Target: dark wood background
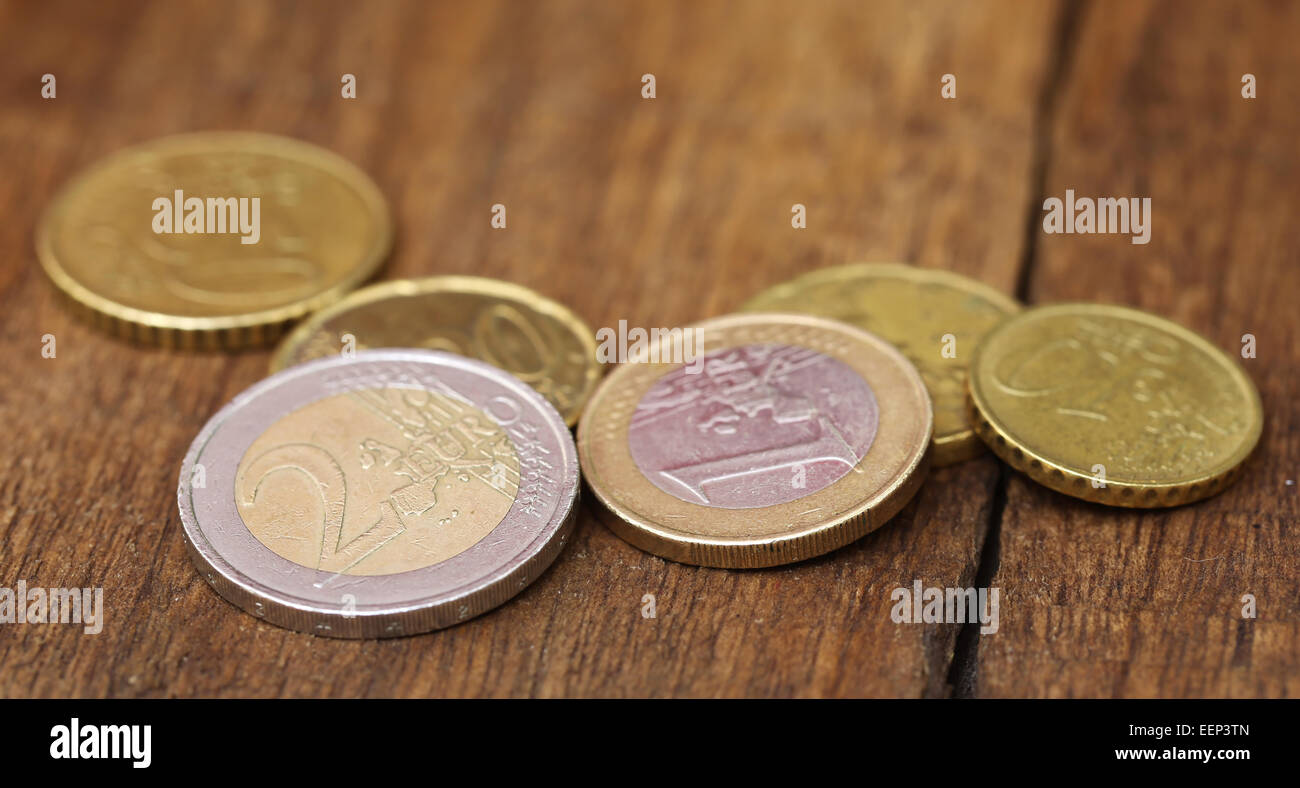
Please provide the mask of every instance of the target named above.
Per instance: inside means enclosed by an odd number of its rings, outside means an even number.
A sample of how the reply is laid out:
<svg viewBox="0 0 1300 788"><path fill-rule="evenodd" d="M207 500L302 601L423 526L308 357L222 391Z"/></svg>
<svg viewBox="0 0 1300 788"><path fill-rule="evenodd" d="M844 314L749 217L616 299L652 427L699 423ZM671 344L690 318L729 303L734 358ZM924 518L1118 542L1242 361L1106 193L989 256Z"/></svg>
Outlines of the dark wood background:
<svg viewBox="0 0 1300 788"><path fill-rule="evenodd" d="M9 2L0 5L0 469L0 585L104 586L107 624L97 637L70 626L0 625L0 696L1294 696L1300 693L1300 580L1295 479L1300 478L1300 262L1300 53L1297 3L1070 2L611 3L593 2L352 3ZM266 374L267 353L192 354L135 348L89 330L64 313L33 255L33 223L60 183L117 147L178 131L243 128L292 135L343 153L375 177L393 206L400 240L383 278L459 272L517 281L570 305L592 325L679 325L731 310L760 289L821 265L902 260L964 272L1033 303L1079 299L1131 304L1182 322L1234 354L1245 331L1257 335L1258 358L1243 363L1263 394L1267 431L1241 483L1194 507L1144 512L1091 506L1043 489L984 458L934 473L912 505L884 529L827 557L780 569L738 572L671 564L624 544L583 511L575 540L542 579L501 609L448 631L394 641L338 642L276 629L234 609L201 581L183 548L174 498L178 467L191 439L218 406ZM1069 188L1082 195L1151 195L1155 220L1149 246L1118 236L1043 236L1041 200ZM895 625L889 591L917 580L936 586L996 585L1002 592L1000 632L982 638L956 625ZM508 205L508 230L490 229L490 205ZM341 74L357 75L358 99L340 99ZM57 75L57 100L40 99L40 76ZM807 205L808 229L791 229L791 204ZM942 74L957 75L958 98L940 99ZM1241 74L1257 75L1258 99L1241 98ZM657 99L641 99L641 74L657 75ZM643 594L657 595L657 619L641 618ZM57 335L57 359L41 358L44 333ZM1242 595L1257 597L1258 619L1242 619Z"/></svg>

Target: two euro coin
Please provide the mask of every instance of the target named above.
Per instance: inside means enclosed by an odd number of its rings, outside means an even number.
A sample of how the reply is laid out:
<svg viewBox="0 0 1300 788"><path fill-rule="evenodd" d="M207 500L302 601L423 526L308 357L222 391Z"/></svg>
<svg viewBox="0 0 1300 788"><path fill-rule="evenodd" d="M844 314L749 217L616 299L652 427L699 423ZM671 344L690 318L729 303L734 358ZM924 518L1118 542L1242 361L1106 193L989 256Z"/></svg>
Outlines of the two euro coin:
<svg viewBox="0 0 1300 788"><path fill-rule="evenodd" d="M572 529L579 475L572 435L560 414L528 385L486 363L443 352L415 350L374 350L297 365L253 385L210 419L192 444L181 470L177 498L186 543L201 574L220 595L253 615L277 625L332 637L387 637L419 633L461 622L504 603L538 577L557 556Z"/></svg>

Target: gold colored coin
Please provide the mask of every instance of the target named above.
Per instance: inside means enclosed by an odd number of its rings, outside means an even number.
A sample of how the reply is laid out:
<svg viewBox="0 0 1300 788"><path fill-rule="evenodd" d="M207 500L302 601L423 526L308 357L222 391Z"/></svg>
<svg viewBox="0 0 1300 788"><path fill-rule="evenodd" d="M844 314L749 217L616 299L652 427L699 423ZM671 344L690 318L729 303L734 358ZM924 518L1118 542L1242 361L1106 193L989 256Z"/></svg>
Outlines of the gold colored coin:
<svg viewBox="0 0 1300 788"><path fill-rule="evenodd" d="M171 347L232 348L263 345L277 339L291 322L334 301L369 278L386 257L392 241L392 220L378 187L356 167L329 151L289 138L242 132L209 132L166 137L115 153L82 173L63 188L48 207L36 231L36 251L46 272L81 315L122 338Z"/></svg>
<svg viewBox="0 0 1300 788"><path fill-rule="evenodd" d="M406 347L442 350L486 361L528 383L554 405L570 426L574 425L602 373L593 332L572 310L525 287L493 279L464 276L441 276L422 279L386 281L359 290L300 324L284 339L271 360L271 372L309 360L367 348Z"/></svg>
<svg viewBox="0 0 1300 788"><path fill-rule="evenodd" d="M1021 307L1015 300L988 286L958 274L900 264L854 264L818 270L766 290L743 305L741 311L777 311L813 314L839 320L869 331L892 343L916 366L926 384L934 405L934 463L937 468L973 458L985 450L965 415L965 381L972 352L989 330Z"/></svg>
<svg viewBox="0 0 1300 788"><path fill-rule="evenodd" d="M471 405L436 392L418 392L400 388L380 388L329 395L280 418L247 447L235 475L235 496L241 521L261 544L286 560L322 571L355 576L389 575L431 567L462 553L483 539L504 520L516 498L521 466L509 436L489 415ZM400 448L409 444L410 422L400 421L404 417L441 430L428 453L405 452L414 459L403 460ZM345 513L350 512L377 513L377 522L364 522L370 529L346 528ZM419 483L409 483L413 467L430 473ZM436 454L453 446L460 456L450 461ZM376 481L392 468L386 484Z"/></svg>
<svg viewBox="0 0 1300 788"><path fill-rule="evenodd" d="M1202 337L1168 320L1129 308L1095 304L1061 304L1028 309L994 329L975 350L970 372L968 409L981 438L1006 462L1049 488L1086 500L1125 507L1162 507L1188 503L1218 493L1235 479L1262 432L1262 406L1255 386L1234 361Z"/></svg>
<svg viewBox="0 0 1300 788"><path fill-rule="evenodd" d="M593 395L577 431L580 466L604 520L615 533L637 547L675 561L717 567L763 567L806 559L842 547L884 524L913 497L927 472L933 420L929 396L915 367L885 340L845 324L808 315L755 313L731 315L706 321L639 351L607 376Z"/></svg>

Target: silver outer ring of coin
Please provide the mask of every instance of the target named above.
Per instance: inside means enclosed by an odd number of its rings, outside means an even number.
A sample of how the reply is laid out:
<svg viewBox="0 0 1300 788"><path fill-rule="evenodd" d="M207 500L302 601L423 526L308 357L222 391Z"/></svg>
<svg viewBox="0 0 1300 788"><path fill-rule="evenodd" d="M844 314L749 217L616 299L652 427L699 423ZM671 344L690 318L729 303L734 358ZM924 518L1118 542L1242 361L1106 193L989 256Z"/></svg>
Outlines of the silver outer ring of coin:
<svg viewBox="0 0 1300 788"><path fill-rule="evenodd" d="M210 419L193 442L182 465L177 493L185 543L203 578L229 602L272 624L324 636L350 638L392 637L415 634L454 625L499 606L520 592L552 563L570 537L578 507L579 471L573 437L560 414L529 386L508 373L480 361L434 350L365 350L350 357L315 360L282 371L245 390ZM500 524L472 547L435 565L391 575L359 576L323 572L287 560L263 545L248 529L237 511L234 487L237 468L251 443L280 418L318 399L347 391L388 386L432 390L469 403L491 416L510 437L521 462L544 448L551 496L534 515L519 495ZM191 484L197 464L203 467L205 486L197 488ZM355 609L346 605L345 594L354 595ZM459 392L474 389L481 395L470 398ZM520 450L524 439L529 439L529 450Z"/></svg>

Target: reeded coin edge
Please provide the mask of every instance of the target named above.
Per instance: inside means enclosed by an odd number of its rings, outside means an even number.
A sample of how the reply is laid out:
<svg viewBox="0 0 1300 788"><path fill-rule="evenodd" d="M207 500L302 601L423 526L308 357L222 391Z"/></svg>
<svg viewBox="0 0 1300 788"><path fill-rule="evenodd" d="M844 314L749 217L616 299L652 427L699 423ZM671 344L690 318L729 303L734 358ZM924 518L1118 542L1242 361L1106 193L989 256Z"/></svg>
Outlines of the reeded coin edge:
<svg viewBox="0 0 1300 788"><path fill-rule="evenodd" d="M182 529L184 544L199 573L225 601L259 619L284 628L325 637L344 639L376 639L417 635L450 627L491 611L509 601L541 576L555 561L568 541L576 521L578 503L576 493L574 503L553 536L544 540L540 549L497 581L445 604L379 611L359 609L346 616L340 611L316 607L291 598L275 599L268 603L267 598L241 583L237 572L205 543L207 550L196 545L186 530Z"/></svg>
<svg viewBox="0 0 1300 788"><path fill-rule="evenodd" d="M977 458L986 453L988 447L977 437L975 429L971 428L942 436L936 436L932 439L933 447L933 456L932 463L935 468L946 467Z"/></svg>
<svg viewBox="0 0 1300 788"><path fill-rule="evenodd" d="M750 313L725 315L695 324L692 328L707 328L715 322L772 318L791 319L850 334L872 344L898 364L923 399L927 437L907 459L889 483L855 507L827 521L805 527L799 532L750 538L712 537L678 531L653 521L614 500L612 493L602 489L600 475L591 468L587 421L580 422L577 443L579 462L587 489L595 500L598 518L617 535L642 550L673 561L716 568L741 569L770 567L809 559L840 549L881 527L910 502L927 478L933 455L933 412L930 395L914 365L887 341L863 329L827 318L799 313ZM603 388L616 383L611 372L591 398L595 401ZM668 374L679 365L666 366L662 374ZM870 449L859 463L865 462L871 455ZM840 482L825 488L830 491Z"/></svg>
<svg viewBox="0 0 1300 788"><path fill-rule="evenodd" d="M515 556L513 568L468 593L457 595L484 579L479 577L440 596L401 607L375 609L361 605L345 614L341 608L323 606L286 594L273 594L257 587L257 581L240 570L210 543L197 520L192 500L193 487L187 483L204 448L219 428L245 403L287 379L311 373L320 367L347 366L353 359L329 358L305 362L259 381L236 396L208 420L187 451L178 479L177 498L183 541L201 576L224 600L255 617L285 628L332 638L386 638L420 634L458 624L499 607L524 590L553 563L569 540L579 510L580 482L576 447L568 437L575 471L555 510L566 512L556 525L554 519ZM490 374L503 375L519 383L519 389L562 422L556 409L532 388L499 369L475 359L435 350L361 351L353 358L410 361L414 357L445 357L463 365L481 368Z"/></svg>
<svg viewBox="0 0 1300 788"><path fill-rule="evenodd" d="M923 268L910 264L898 262L862 262L837 265L813 270L767 288L743 303L739 312L768 311L763 302L774 297L783 298L794 295L803 287L868 278L888 278L918 282L930 282L945 285L957 291L970 293L1001 308L1008 319L1026 308L1016 299L977 279L946 269ZM933 468L946 467L979 457L987 450L970 421L966 429L942 435L934 434Z"/></svg>
<svg viewBox="0 0 1300 788"><path fill-rule="evenodd" d="M459 292L511 300L555 319L578 337L590 362L582 395L572 413L561 414L570 428L576 424L584 407L602 376L603 369L597 358L597 346L594 333L584 320L568 307L523 285L506 281L467 275L441 275L429 277L383 281L355 290L332 304L314 313L287 334L272 355L268 369L274 373L303 362L292 362L293 354L312 337L327 322L351 310L392 297L406 297Z"/></svg>
<svg viewBox="0 0 1300 788"><path fill-rule="evenodd" d="M847 546L886 524L914 498L926 479L931 466L933 447L928 443L923 451L904 467L889 485L855 509L810 531L792 535L750 539L723 539L684 534L664 528L612 503L586 480L583 485L597 502L593 509L600 521L620 538L637 548L665 559L700 566L729 569L757 569L793 563L817 557Z"/></svg>
<svg viewBox="0 0 1300 788"><path fill-rule="evenodd" d="M379 268L391 249L394 234L392 217L381 191L369 176L345 158L320 146L283 136L253 132L196 132L163 137L118 150L95 162L64 184L43 212L35 232L35 247L41 266L77 317L116 337L143 344L194 350L238 349L263 346L278 339L295 320L333 302L371 277ZM333 287L292 304L242 315L195 317L139 309L118 303L82 285L63 268L53 250L53 225L69 195L102 171L116 166L123 160L146 153L207 146L215 143L231 146L250 144L264 151L316 166L345 182L367 204L380 227L376 243L355 270Z"/></svg>
<svg viewBox="0 0 1300 788"><path fill-rule="evenodd" d="M1165 318L1118 305L1079 303L1046 304L1028 309L996 326L974 352L967 381L966 410L978 436L1000 459L1037 482L1056 491L1085 501L1126 508L1160 508L1178 506L1208 498L1226 489L1240 476L1262 433L1262 406L1256 386L1230 357L1197 333ZM982 357L982 350L998 332L1008 329L1017 318L1031 319L1052 312L1071 312L1080 308L1093 312L1109 312L1174 334L1222 362L1239 386L1252 401L1252 411L1258 415L1251 436L1218 468L1180 482L1156 482L1128 481L1107 476L1105 487L1093 487L1094 476L1071 469L1034 451L1015 438L1013 430L992 415L980 392L975 371Z"/></svg>

